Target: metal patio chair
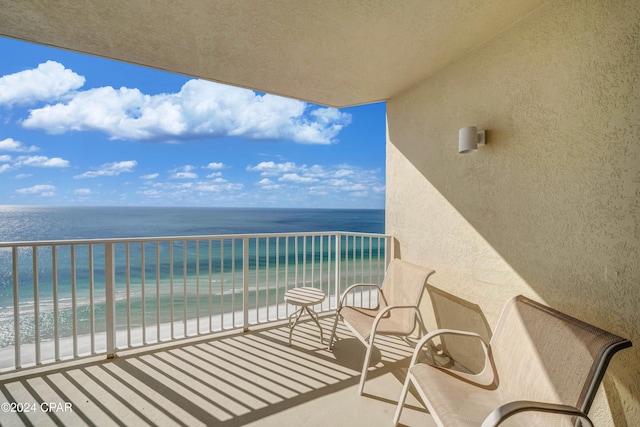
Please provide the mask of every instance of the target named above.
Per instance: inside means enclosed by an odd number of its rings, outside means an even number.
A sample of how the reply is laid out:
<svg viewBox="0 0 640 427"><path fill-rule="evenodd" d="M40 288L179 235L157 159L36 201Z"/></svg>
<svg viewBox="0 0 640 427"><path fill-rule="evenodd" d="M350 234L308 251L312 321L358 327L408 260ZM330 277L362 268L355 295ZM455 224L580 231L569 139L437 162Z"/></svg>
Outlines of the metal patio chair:
<svg viewBox="0 0 640 427"><path fill-rule="evenodd" d="M510 300L505 306L489 345L476 333L443 329L434 331L424 336L416 346L393 421L394 425L398 425L410 383L412 383L438 426L496 426L515 414L527 411L525 424L529 426L567 425L576 426L580 421L583 426L593 426L587 415L611 357L618 351L631 346L630 341L583 322L522 296ZM422 347L433 338L452 334L478 338L483 347L486 361L483 371L476 375L417 362Z"/></svg>
<svg viewBox="0 0 640 427"><path fill-rule="evenodd" d="M375 338L377 334L407 336L414 331L417 322L422 333L426 332L418 307L428 279L433 270L397 259L393 259L388 267L381 287L374 284L354 284L345 290L339 300L332 332L329 341L328 350L332 348L338 321L341 317L344 323L365 346L366 350L358 392L362 394L368 370ZM365 287L376 291L378 304L376 308L364 308L345 304L347 297L353 290Z"/></svg>

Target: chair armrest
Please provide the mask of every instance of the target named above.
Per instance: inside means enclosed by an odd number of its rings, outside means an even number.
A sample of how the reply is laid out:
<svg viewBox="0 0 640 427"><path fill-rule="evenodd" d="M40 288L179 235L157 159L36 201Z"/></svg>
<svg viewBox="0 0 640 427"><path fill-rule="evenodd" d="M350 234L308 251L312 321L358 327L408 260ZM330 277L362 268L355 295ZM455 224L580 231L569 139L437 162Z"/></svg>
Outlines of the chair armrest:
<svg viewBox="0 0 640 427"><path fill-rule="evenodd" d="M434 338L441 335L447 334L452 335L467 336L477 338L481 341L484 353L485 353L485 358L488 359L488 355L489 343L487 343L483 337L476 333L468 331L457 330L451 329L437 329L427 334L423 337L420 340L416 345L409 367L409 368L413 367L416 363L421 349L426 343L430 341Z"/></svg>
<svg viewBox="0 0 640 427"><path fill-rule="evenodd" d="M350 286L343 292L338 303L337 310L341 310L340 309L343 305L345 300L349 293L350 292L357 288L362 287L375 288L378 293L380 292L380 288L378 285L374 284L357 283Z"/></svg>
<svg viewBox="0 0 640 427"><path fill-rule="evenodd" d="M515 401L502 405L489 414L482 423L481 427L492 427L497 426L509 417L518 413L526 411L532 411L552 413L567 415L577 417L582 423L582 427L593 427L593 424L586 414L574 407L568 405L529 401L521 400L523 401Z"/></svg>

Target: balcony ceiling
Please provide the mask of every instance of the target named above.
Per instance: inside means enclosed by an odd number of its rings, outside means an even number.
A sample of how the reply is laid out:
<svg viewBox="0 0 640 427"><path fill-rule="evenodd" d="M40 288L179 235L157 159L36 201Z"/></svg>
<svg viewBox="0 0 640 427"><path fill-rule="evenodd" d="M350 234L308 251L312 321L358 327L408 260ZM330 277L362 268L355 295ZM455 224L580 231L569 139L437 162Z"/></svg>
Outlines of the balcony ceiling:
<svg viewBox="0 0 640 427"><path fill-rule="evenodd" d="M248 0L66 0L51 1L33 0L0 0L0 35L99 56L326 105L340 107L382 101L400 93L506 28L542 4L546 0L292 0L270 1Z"/></svg>

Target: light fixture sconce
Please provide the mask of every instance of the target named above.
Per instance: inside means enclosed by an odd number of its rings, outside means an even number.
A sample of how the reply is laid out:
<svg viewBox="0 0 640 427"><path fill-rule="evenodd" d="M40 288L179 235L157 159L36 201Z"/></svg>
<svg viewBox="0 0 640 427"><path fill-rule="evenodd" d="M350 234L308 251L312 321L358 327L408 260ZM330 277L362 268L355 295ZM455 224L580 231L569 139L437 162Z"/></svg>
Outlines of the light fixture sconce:
<svg viewBox="0 0 640 427"><path fill-rule="evenodd" d="M469 153L477 151L478 146L486 145L486 131L482 130L478 131L476 126L470 126L468 127L464 127L459 130L459 153Z"/></svg>

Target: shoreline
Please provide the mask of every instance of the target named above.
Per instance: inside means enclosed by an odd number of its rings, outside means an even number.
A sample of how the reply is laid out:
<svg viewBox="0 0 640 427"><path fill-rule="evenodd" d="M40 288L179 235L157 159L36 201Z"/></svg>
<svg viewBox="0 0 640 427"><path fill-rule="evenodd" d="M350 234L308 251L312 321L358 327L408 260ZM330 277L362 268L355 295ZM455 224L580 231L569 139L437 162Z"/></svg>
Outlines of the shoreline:
<svg viewBox="0 0 640 427"><path fill-rule="evenodd" d="M241 324L243 317L242 310L211 317L207 316L187 319L187 334L184 336L184 323L182 320L173 322L174 336L171 336L171 323L163 323L146 326L145 331L146 342L143 343L143 327L138 327L131 328L131 343L129 347L129 336L126 329L120 328L116 329L116 352L133 350L146 347L171 343L178 343L183 340L240 329L245 326ZM40 342L41 364L35 364L36 343L26 343L20 345L21 369L26 369L76 360L87 357L106 355L106 332L95 332L94 337L94 352L91 351L91 334L82 334L77 336L77 357L73 350L74 340L72 336L60 337L59 344L60 360L55 360L55 341L51 339ZM293 306L283 303L258 308L257 314L254 308L250 314L248 327L286 320L288 316L297 309ZM15 346L11 345L0 348L0 375L11 372L15 372ZM319 314L331 311L330 307L335 307L336 300L335 296L328 296L321 304L321 310L316 310ZM160 332L160 340L158 341L158 328ZM198 332L198 321L201 326ZM240 324L236 324L239 318Z"/></svg>

